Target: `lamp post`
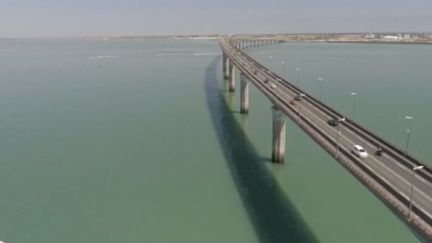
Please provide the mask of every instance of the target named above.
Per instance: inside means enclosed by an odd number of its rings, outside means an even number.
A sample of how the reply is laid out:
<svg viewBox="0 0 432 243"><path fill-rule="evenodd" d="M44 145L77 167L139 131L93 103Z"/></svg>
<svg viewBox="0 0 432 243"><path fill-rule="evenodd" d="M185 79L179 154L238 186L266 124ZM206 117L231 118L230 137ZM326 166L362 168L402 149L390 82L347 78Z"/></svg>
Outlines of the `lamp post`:
<svg viewBox="0 0 432 243"><path fill-rule="evenodd" d="M282 67L282 75L284 78L286 70L286 66L284 61L279 62L281 63Z"/></svg>
<svg viewBox="0 0 432 243"><path fill-rule="evenodd" d="M340 145L339 144L339 140L341 133L340 128L341 124L338 124L337 126L337 130L336 145L336 152L335 157L336 159L339 155L339 149ZM341 123L341 122L345 121L345 117L341 117L343 118L338 118L338 122Z"/></svg>
<svg viewBox="0 0 432 243"><path fill-rule="evenodd" d="M323 83L323 78L321 77L319 77L317 78L321 85L320 93L319 100L322 101L323 89L324 81Z"/></svg>
<svg viewBox="0 0 432 243"><path fill-rule="evenodd" d="M409 120L409 124L407 129L406 131L407 135L406 142L406 153L408 152L410 137L410 135L411 131L414 118L412 115L409 115L405 116L405 119Z"/></svg>
<svg viewBox="0 0 432 243"><path fill-rule="evenodd" d="M351 92L350 94L353 98L353 106L352 119L354 119L356 110L356 97L357 93L355 92Z"/></svg>
<svg viewBox="0 0 432 243"><path fill-rule="evenodd" d="M416 166L412 168L412 176L411 185L410 194L409 207L408 218L409 220L411 215L412 209L412 203L413 199L414 185L413 186L414 182L417 169L418 170L420 170L424 168L424 166L422 165L418 166Z"/></svg>
<svg viewBox="0 0 432 243"><path fill-rule="evenodd" d="M273 56L271 55L269 56L270 62L269 66L270 64L270 69L273 64Z"/></svg>
<svg viewBox="0 0 432 243"><path fill-rule="evenodd" d="M300 85L300 81L301 75L300 77L301 73L301 68L296 68L297 78L297 84L298 88Z"/></svg>

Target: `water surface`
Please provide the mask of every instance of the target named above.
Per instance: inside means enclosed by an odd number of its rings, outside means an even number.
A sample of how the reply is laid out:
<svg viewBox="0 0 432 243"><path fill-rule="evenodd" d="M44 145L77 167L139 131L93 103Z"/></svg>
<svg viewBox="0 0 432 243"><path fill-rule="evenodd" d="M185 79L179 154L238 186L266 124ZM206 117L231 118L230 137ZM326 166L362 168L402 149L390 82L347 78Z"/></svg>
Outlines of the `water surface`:
<svg viewBox="0 0 432 243"><path fill-rule="evenodd" d="M218 43L210 41L94 41L72 40L21 40L17 41L0 41L0 136L0 240L7 242L228 242L341 242L418 242L417 238L376 198L293 124L288 122L287 159L284 165L269 164L271 140L271 105L256 89L251 88L251 112L246 116L239 114L238 91L233 95L224 92ZM276 70L281 67L264 56L271 55L287 62L286 75L294 78L296 66L301 66L304 71L302 81L305 88L316 94L318 89L314 79L317 74L325 78L325 100L349 114L351 107L346 93L354 89L358 92L356 119L395 142L404 140L404 114L409 113L415 116L411 149L423 159L431 154L421 147L421 141L427 141L428 129L423 123L431 119L422 100L431 102L428 93L430 72L426 65L428 47L410 47L365 45L288 44L257 49L253 55ZM404 62L412 64L419 75L410 74L417 86L404 92L392 83L405 84L392 79L404 75ZM416 56L398 61L394 56L400 54ZM397 94L403 95L413 103L402 102ZM392 108L395 100L401 103L400 109ZM392 72L382 71L391 62ZM382 94L387 88L395 91ZM372 63L379 56L378 63Z"/></svg>

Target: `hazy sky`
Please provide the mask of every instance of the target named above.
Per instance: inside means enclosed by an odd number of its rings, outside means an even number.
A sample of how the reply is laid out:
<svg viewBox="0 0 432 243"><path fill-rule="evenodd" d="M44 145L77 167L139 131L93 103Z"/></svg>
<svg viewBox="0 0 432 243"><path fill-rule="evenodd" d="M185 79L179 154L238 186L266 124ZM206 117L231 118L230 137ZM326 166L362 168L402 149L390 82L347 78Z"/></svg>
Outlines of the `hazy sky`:
<svg viewBox="0 0 432 243"><path fill-rule="evenodd" d="M432 31L432 0L0 0L0 37L40 37L75 36L142 35L177 34L244 33L276 33L321 32L365 32L388 31Z"/></svg>

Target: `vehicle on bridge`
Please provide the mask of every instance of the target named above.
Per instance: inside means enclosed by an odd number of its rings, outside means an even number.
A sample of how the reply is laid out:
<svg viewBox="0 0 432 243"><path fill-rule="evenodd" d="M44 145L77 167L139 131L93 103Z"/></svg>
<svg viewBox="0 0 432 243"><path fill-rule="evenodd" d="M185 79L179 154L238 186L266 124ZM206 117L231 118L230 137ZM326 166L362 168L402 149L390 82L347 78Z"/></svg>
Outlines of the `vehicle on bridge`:
<svg viewBox="0 0 432 243"><path fill-rule="evenodd" d="M305 97L305 94L301 94L303 93L297 95L293 98L297 101L299 101L303 100L303 97Z"/></svg>
<svg viewBox="0 0 432 243"><path fill-rule="evenodd" d="M236 67L228 71L225 65L223 71L239 72L249 78L259 91L269 99L273 106L272 111L273 126L272 133L274 139L272 143L272 161L276 163L285 163L285 142L286 130L285 119L280 119L284 113L291 119L317 143L332 156L368 189L396 213L403 222L407 224L422 237L426 237L426 242L432 242L432 193L431 189L432 177L432 167L424 166L422 162L414 158L408 153L407 149L403 150L394 146L367 129L347 118L341 113L328 106L319 99L304 97L302 101L294 99L303 91L251 58L247 53L241 51L237 46L240 45L237 41L223 38L221 42L223 51L226 55L225 64L231 64ZM240 89L241 105L241 111L248 111L249 105L249 90L246 85ZM236 73L231 73L230 78L225 81L227 90L234 92L232 84ZM415 195L416 199L412 196L414 191L419 191ZM410 115L405 119L413 119Z"/></svg>
<svg viewBox="0 0 432 243"><path fill-rule="evenodd" d="M340 123L345 121L347 119L344 117L338 118L334 117L333 118L327 121L327 123L331 126L335 127L340 125Z"/></svg>
<svg viewBox="0 0 432 243"><path fill-rule="evenodd" d="M377 149L375 153L377 156L381 156L383 152L383 150L381 146L377 146Z"/></svg>
<svg viewBox="0 0 432 243"><path fill-rule="evenodd" d="M328 122L327 123L331 126L335 127L339 125L339 120L336 118L335 118L328 120Z"/></svg>
<svg viewBox="0 0 432 243"><path fill-rule="evenodd" d="M354 145L354 154L360 158L366 158L368 157L368 153L367 152L362 146L358 145Z"/></svg>

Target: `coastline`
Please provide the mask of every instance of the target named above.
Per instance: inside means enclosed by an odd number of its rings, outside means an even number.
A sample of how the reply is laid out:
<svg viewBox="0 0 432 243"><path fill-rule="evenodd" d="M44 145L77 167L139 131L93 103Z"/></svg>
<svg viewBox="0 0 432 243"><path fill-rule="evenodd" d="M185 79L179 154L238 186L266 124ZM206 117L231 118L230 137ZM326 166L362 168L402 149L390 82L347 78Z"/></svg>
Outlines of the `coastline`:
<svg viewBox="0 0 432 243"><path fill-rule="evenodd" d="M432 45L432 41L430 42L424 41L418 42L414 42L394 41L377 41L379 40L373 41L353 40L354 41L344 40L284 40L284 42L300 42L323 43L333 43L362 44L389 44L396 45L394 44L411 45Z"/></svg>

